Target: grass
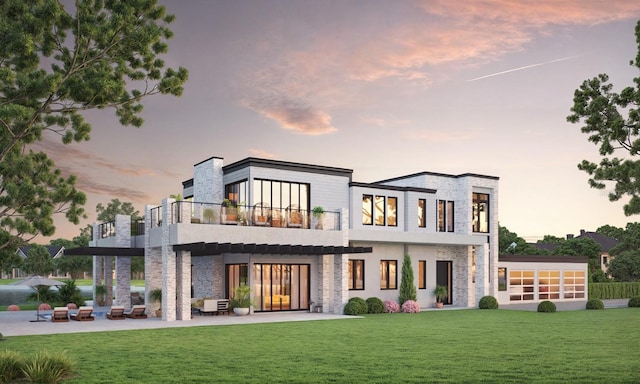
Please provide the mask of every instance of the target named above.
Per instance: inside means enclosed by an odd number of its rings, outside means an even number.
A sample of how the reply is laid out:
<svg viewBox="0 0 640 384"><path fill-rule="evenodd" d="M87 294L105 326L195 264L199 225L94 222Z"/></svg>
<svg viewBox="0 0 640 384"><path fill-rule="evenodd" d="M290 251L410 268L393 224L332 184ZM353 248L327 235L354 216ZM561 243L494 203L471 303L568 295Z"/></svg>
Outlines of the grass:
<svg viewBox="0 0 640 384"><path fill-rule="evenodd" d="M50 351L65 351L77 364L76 376L67 383L102 383L106 382L177 383L213 382L274 383L529 383L637 383L640 379L640 309L626 308L592 311L585 310L550 313L503 310L428 311L417 314L390 314L368 315L361 319L178 328L57 335L10 337L1 347L27 354L39 351L45 346Z"/></svg>

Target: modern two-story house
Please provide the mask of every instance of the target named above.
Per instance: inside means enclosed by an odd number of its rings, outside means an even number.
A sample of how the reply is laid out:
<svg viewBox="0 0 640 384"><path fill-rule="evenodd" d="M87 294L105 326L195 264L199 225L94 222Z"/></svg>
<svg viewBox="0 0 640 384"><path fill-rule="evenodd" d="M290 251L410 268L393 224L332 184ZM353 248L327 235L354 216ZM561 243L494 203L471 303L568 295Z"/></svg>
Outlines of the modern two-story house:
<svg viewBox="0 0 640 384"><path fill-rule="evenodd" d="M188 320L191 316L190 300L203 297L232 298L234 288L242 283L251 285L255 312L315 310L340 314L348 299L355 296L397 301L404 255L410 255L418 294L418 303L425 308L434 304L433 289L439 284L448 288L447 303L460 307L474 307L483 295L498 295L498 177L475 174L451 175L425 172L369 183L353 182L350 169L254 158L249 158L227 165L217 156L194 165L193 178L183 182L183 201L165 198L161 206L146 206L143 235L133 236L128 216L118 216L115 223L94 224L95 276L100 284L102 275L110 288L110 275L102 272L115 267L118 284L116 304L129 305L130 257L145 257L146 293L160 287L163 293L162 312L165 320Z"/></svg>

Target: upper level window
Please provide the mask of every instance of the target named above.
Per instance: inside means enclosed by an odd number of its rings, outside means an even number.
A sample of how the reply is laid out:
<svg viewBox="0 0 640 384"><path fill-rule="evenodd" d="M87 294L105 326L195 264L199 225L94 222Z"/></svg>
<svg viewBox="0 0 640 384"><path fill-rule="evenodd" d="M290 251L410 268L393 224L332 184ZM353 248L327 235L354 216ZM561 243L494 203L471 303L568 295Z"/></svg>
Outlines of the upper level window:
<svg viewBox="0 0 640 384"><path fill-rule="evenodd" d="M373 195L363 195L362 200L362 225L373 225Z"/></svg>
<svg viewBox="0 0 640 384"><path fill-rule="evenodd" d="M473 232L488 233L489 231L489 194L473 193L473 220L472 224L473 228Z"/></svg>
<svg viewBox="0 0 640 384"><path fill-rule="evenodd" d="M452 201L438 200L438 214L437 221L438 225L437 227L439 232L454 232L454 202Z"/></svg>
<svg viewBox="0 0 640 384"><path fill-rule="evenodd" d="M309 211L309 195L310 189L309 184L284 181L280 181L259 179L254 179L253 185L252 204L254 205L259 203L266 204L272 208L278 210L287 209L287 208L304 212Z"/></svg>
<svg viewBox="0 0 640 384"><path fill-rule="evenodd" d="M426 226L426 200L424 199L418 199L418 227L425 228Z"/></svg>
<svg viewBox="0 0 640 384"><path fill-rule="evenodd" d="M229 200L239 206L248 204L248 180L244 180L234 183L225 185L225 194L224 198Z"/></svg>
<svg viewBox="0 0 640 384"><path fill-rule="evenodd" d="M375 223L376 226L397 226L397 197L389 197L377 195L372 195L364 194L362 198L362 225L372 225Z"/></svg>

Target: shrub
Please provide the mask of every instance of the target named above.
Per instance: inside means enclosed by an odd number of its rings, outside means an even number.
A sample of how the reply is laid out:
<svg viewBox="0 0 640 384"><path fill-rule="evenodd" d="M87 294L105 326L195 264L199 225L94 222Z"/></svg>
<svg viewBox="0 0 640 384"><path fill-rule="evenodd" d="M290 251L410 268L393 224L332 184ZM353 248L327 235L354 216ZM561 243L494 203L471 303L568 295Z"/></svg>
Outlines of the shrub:
<svg viewBox="0 0 640 384"><path fill-rule="evenodd" d="M553 302L546 300L539 303L537 308L537 312L541 312L548 313L556 312L556 306Z"/></svg>
<svg viewBox="0 0 640 384"><path fill-rule="evenodd" d="M420 312L420 308L417 302L412 300L408 300L403 303L402 308L402 312L407 313L416 313Z"/></svg>
<svg viewBox="0 0 640 384"><path fill-rule="evenodd" d="M385 312L388 313L396 313L400 312L400 308L399 304L391 300L386 300L385 302L384 300Z"/></svg>
<svg viewBox="0 0 640 384"><path fill-rule="evenodd" d="M593 310L604 309L604 303L599 299L589 299L586 304L586 309L589 310Z"/></svg>
<svg viewBox="0 0 640 384"><path fill-rule="evenodd" d="M32 360L26 363L23 369L24 377L29 381L35 383L43 383L52 384L59 383L65 379L69 378L72 374L75 367L74 362L64 353L52 353L43 351L36 354Z"/></svg>
<svg viewBox="0 0 640 384"><path fill-rule="evenodd" d="M9 311L20 311L20 307L19 306L14 304L15 305L9 305L7 309Z"/></svg>
<svg viewBox="0 0 640 384"><path fill-rule="evenodd" d="M384 304L381 299L380 299L376 297L371 297L365 300L368 306L368 313L376 314L377 313L383 313L385 312L385 308Z"/></svg>
<svg viewBox="0 0 640 384"><path fill-rule="evenodd" d="M78 309L78 305L76 305L76 304L72 302L73 303L68 303L67 306L68 309Z"/></svg>
<svg viewBox="0 0 640 384"><path fill-rule="evenodd" d="M38 306L38 310L51 310L51 305L47 303L43 303Z"/></svg>
<svg viewBox="0 0 640 384"><path fill-rule="evenodd" d="M16 379L20 378L22 374L22 370L25 364L25 361L23 356L17 352L8 350L0 351L0 383L11 383L16 382Z"/></svg>
<svg viewBox="0 0 640 384"><path fill-rule="evenodd" d="M628 303L628 307L640 307L640 297L634 297L630 299Z"/></svg>
<svg viewBox="0 0 640 384"><path fill-rule="evenodd" d="M354 297L349 300L349 303L356 303L354 304L358 312L357 314L364 314L368 313L368 306L367 302L363 299L359 297Z"/></svg>
<svg viewBox="0 0 640 384"><path fill-rule="evenodd" d="M479 308L482 309L498 309L499 305L497 300L495 297L491 296L485 296L480 299L479 304Z"/></svg>

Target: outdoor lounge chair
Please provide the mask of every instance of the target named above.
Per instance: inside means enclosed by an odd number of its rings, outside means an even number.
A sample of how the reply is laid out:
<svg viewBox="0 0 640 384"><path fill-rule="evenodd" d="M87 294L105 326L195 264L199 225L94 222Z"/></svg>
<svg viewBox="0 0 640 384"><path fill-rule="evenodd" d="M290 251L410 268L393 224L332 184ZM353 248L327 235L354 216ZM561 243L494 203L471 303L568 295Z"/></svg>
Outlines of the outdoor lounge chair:
<svg viewBox="0 0 640 384"><path fill-rule="evenodd" d="M130 311L125 313L125 316L132 319L146 319L147 315L145 313L146 309L146 305L134 305L131 309Z"/></svg>
<svg viewBox="0 0 640 384"><path fill-rule="evenodd" d="M124 306L112 306L110 310L106 315L107 319L114 320L124 320L125 318L124 310L125 310Z"/></svg>
<svg viewBox="0 0 640 384"><path fill-rule="evenodd" d="M200 313L204 315L211 314L209 315L217 314L218 308L218 300L208 299L204 299L203 303L203 307L200 309Z"/></svg>
<svg viewBox="0 0 640 384"><path fill-rule="evenodd" d="M68 322L69 320L69 315L68 308L66 307L55 307L52 314L51 319L52 322Z"/></svg>
<svg viewBox="0 0 640 384"><path fill-rule="evenodd" d="M217 310L216 314L225 313L228 315L229 313L229 300L225 299L221 300L218 300L217 303Z"/></svg>
<svg viewBox="0 0 640 384"><path fill-rule="evenodd" d="M94 316L93 315L93 308L91 307L81 306L78 310L78 312L70 315L70 318L77 321L91 321L95 320Z"/></svg>

